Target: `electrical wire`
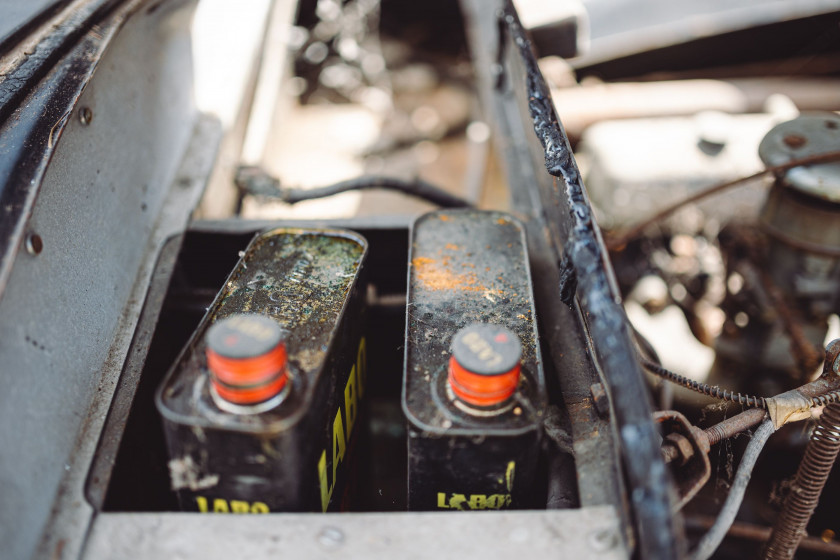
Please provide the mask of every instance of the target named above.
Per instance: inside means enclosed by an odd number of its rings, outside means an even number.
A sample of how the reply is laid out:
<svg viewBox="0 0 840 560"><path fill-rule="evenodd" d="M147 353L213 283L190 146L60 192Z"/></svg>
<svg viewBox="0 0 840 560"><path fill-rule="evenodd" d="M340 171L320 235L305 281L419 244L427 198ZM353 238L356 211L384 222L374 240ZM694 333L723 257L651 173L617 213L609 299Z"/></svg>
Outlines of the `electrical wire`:
<svg viewBox="0 0 840 560"><path fill-rule="evenodd" d="M237 172L235 183L243 193L278 199L291 205L303 201L323 198L350 191L377 189L393 190L422 199L444 208L473 208L473 204L438 187L421 179L407 180L392 177L372 175L355 178L326 186L309 189L287 188L281 187L278 179L272 177L258 167L242 166Z"/></svg>
<svg viewBox="0 0 840 560"><path fill-rule="evenodd" d="M730 491L718 516L710 530L703 536L694 552L690 554L691 560L707 560L715 552L730 529L740 508L753 468L760 453L769 438L774 432L774 426L772 421L768 419L763 422L756 431L752 439L747 446L739 465Z"/></svg>

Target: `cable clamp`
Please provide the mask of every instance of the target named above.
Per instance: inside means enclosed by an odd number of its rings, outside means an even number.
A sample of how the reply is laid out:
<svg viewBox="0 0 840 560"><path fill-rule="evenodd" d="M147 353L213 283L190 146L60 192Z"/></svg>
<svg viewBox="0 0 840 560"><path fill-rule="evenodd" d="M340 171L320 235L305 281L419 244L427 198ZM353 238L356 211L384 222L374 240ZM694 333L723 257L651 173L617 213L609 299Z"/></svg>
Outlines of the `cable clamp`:
<svg viewBox="0 0 840 560"><path fill-rule="evenodd" d="M776 430L788 423L804 420L810 418L811 414L811 401L796 389L765 399L768 412Z"/></svg>

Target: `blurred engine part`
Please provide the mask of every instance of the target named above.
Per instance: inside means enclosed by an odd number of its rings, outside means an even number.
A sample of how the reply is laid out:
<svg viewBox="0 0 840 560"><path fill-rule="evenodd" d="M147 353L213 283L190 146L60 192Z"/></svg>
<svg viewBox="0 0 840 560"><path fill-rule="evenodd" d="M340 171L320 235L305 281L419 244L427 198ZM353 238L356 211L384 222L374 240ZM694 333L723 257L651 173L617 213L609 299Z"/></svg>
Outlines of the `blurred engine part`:
<svg viewBox="0 0 840 560"><path fill-rule="evenodd" d="M786 104L780 108L777 103L777 113L747 114L731 114L720 112L703 112L686 117L612 120L592 124L583 134L576 152L584 167L584 178L601 227L607 230L621 229L636 223L640 218L713 184L729 179L753 174L763 168L757 152L758 143L773 126L798 114L796 108ZM759 185L731 192L725 206L713 199L682 210L665 223L672 233L694 234L737 218L743 219L755 214L764 196L764 191Z"/></svg>
<svg viewBox="0 0 840 560"><path fill-rule="evenodd" d="M779 390L789 388L791 383L804 382L815 372L822 358L820 349L826 337L829 316L837 311L837 300L840 287L840 239L838 201L840 164L828 163L792 169L777 177L767 196L758 221L762 233L745 225L727 227L721 233L720 242L727 264L727 296L722 306L729 316L716 347L720 360L733 361L732 365L718 364L723 368L733 367L767 377L781 375ZM811 113L778 125L767 134L759 146L760 156L767 166L781 165L795 159L832 151L838 146L840 119L833 113ZM785 375L792 381L784 382Z"/></svg>

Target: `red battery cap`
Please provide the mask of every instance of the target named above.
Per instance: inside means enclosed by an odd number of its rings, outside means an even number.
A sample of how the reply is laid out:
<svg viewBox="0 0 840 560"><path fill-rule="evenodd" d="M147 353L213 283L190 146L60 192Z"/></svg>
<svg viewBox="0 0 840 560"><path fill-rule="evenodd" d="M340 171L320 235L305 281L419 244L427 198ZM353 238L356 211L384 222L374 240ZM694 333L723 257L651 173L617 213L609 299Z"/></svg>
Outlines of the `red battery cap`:
<svg viewBox="0 0 840 560"><path fill-rule="evenodd" d="M455 396L469 405L484 407L491 407L506 402L515 392L519 381L522 349L519 339L511 330L499 325L477 323L468 326L456 333L451 346L452 354L449 363L448 381Z"/></svg>
<svg viewBox="0 0 840 560"><path fill-rule="evenodd" d="M231 403L242 405L257 404L273 398L281 392L287 381L287 355L283 329L276 321L258 314L236 314L217 321L208 330L206 337L206 354L211 383L219 397Z"/></svg>

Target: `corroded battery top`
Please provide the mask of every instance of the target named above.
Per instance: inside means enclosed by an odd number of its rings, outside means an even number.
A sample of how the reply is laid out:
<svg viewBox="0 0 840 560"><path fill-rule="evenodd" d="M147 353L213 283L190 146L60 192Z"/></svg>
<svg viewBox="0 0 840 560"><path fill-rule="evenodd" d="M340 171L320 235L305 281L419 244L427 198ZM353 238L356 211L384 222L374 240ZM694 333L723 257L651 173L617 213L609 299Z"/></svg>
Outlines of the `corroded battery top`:
<svg viewBox="0 0 840 560"><path fill-rule="evenodd" d="M250 431L281 430L297 421L306 410L336 337L336 332L359 274L368 245L362 237L349 231L281 228L257 235L249 245L182 353L166 377L157 395L157 407L167 419L179 423L217 427L221 423L232 429ZM206 336L209 327L221 319L244 313L255 313L271 319L284 331L291 389L287 399L278 407L257 415L236 415L208 406L209 383L207 379Z"/></svg>
<svg viewBox="0 0 840 560"><path fill-rule="evenodd" d="M416 221L412 229L409 270L403 403L404 412L414 426L428 432L443 434L514 434L539 428L546 401L526 244L523 225L506 213L474 210L445 210L424 215ZM457 332L472 324L498 325L514 334L521 348L511 343L510 354L522 360L518 386L510 407L500 414L471 413L458 404L448 389L447 372L453 344ZM462 358L471 363L467 352L461 352ZM480 365L472 364L473 369L481 370Z"/></svg>

